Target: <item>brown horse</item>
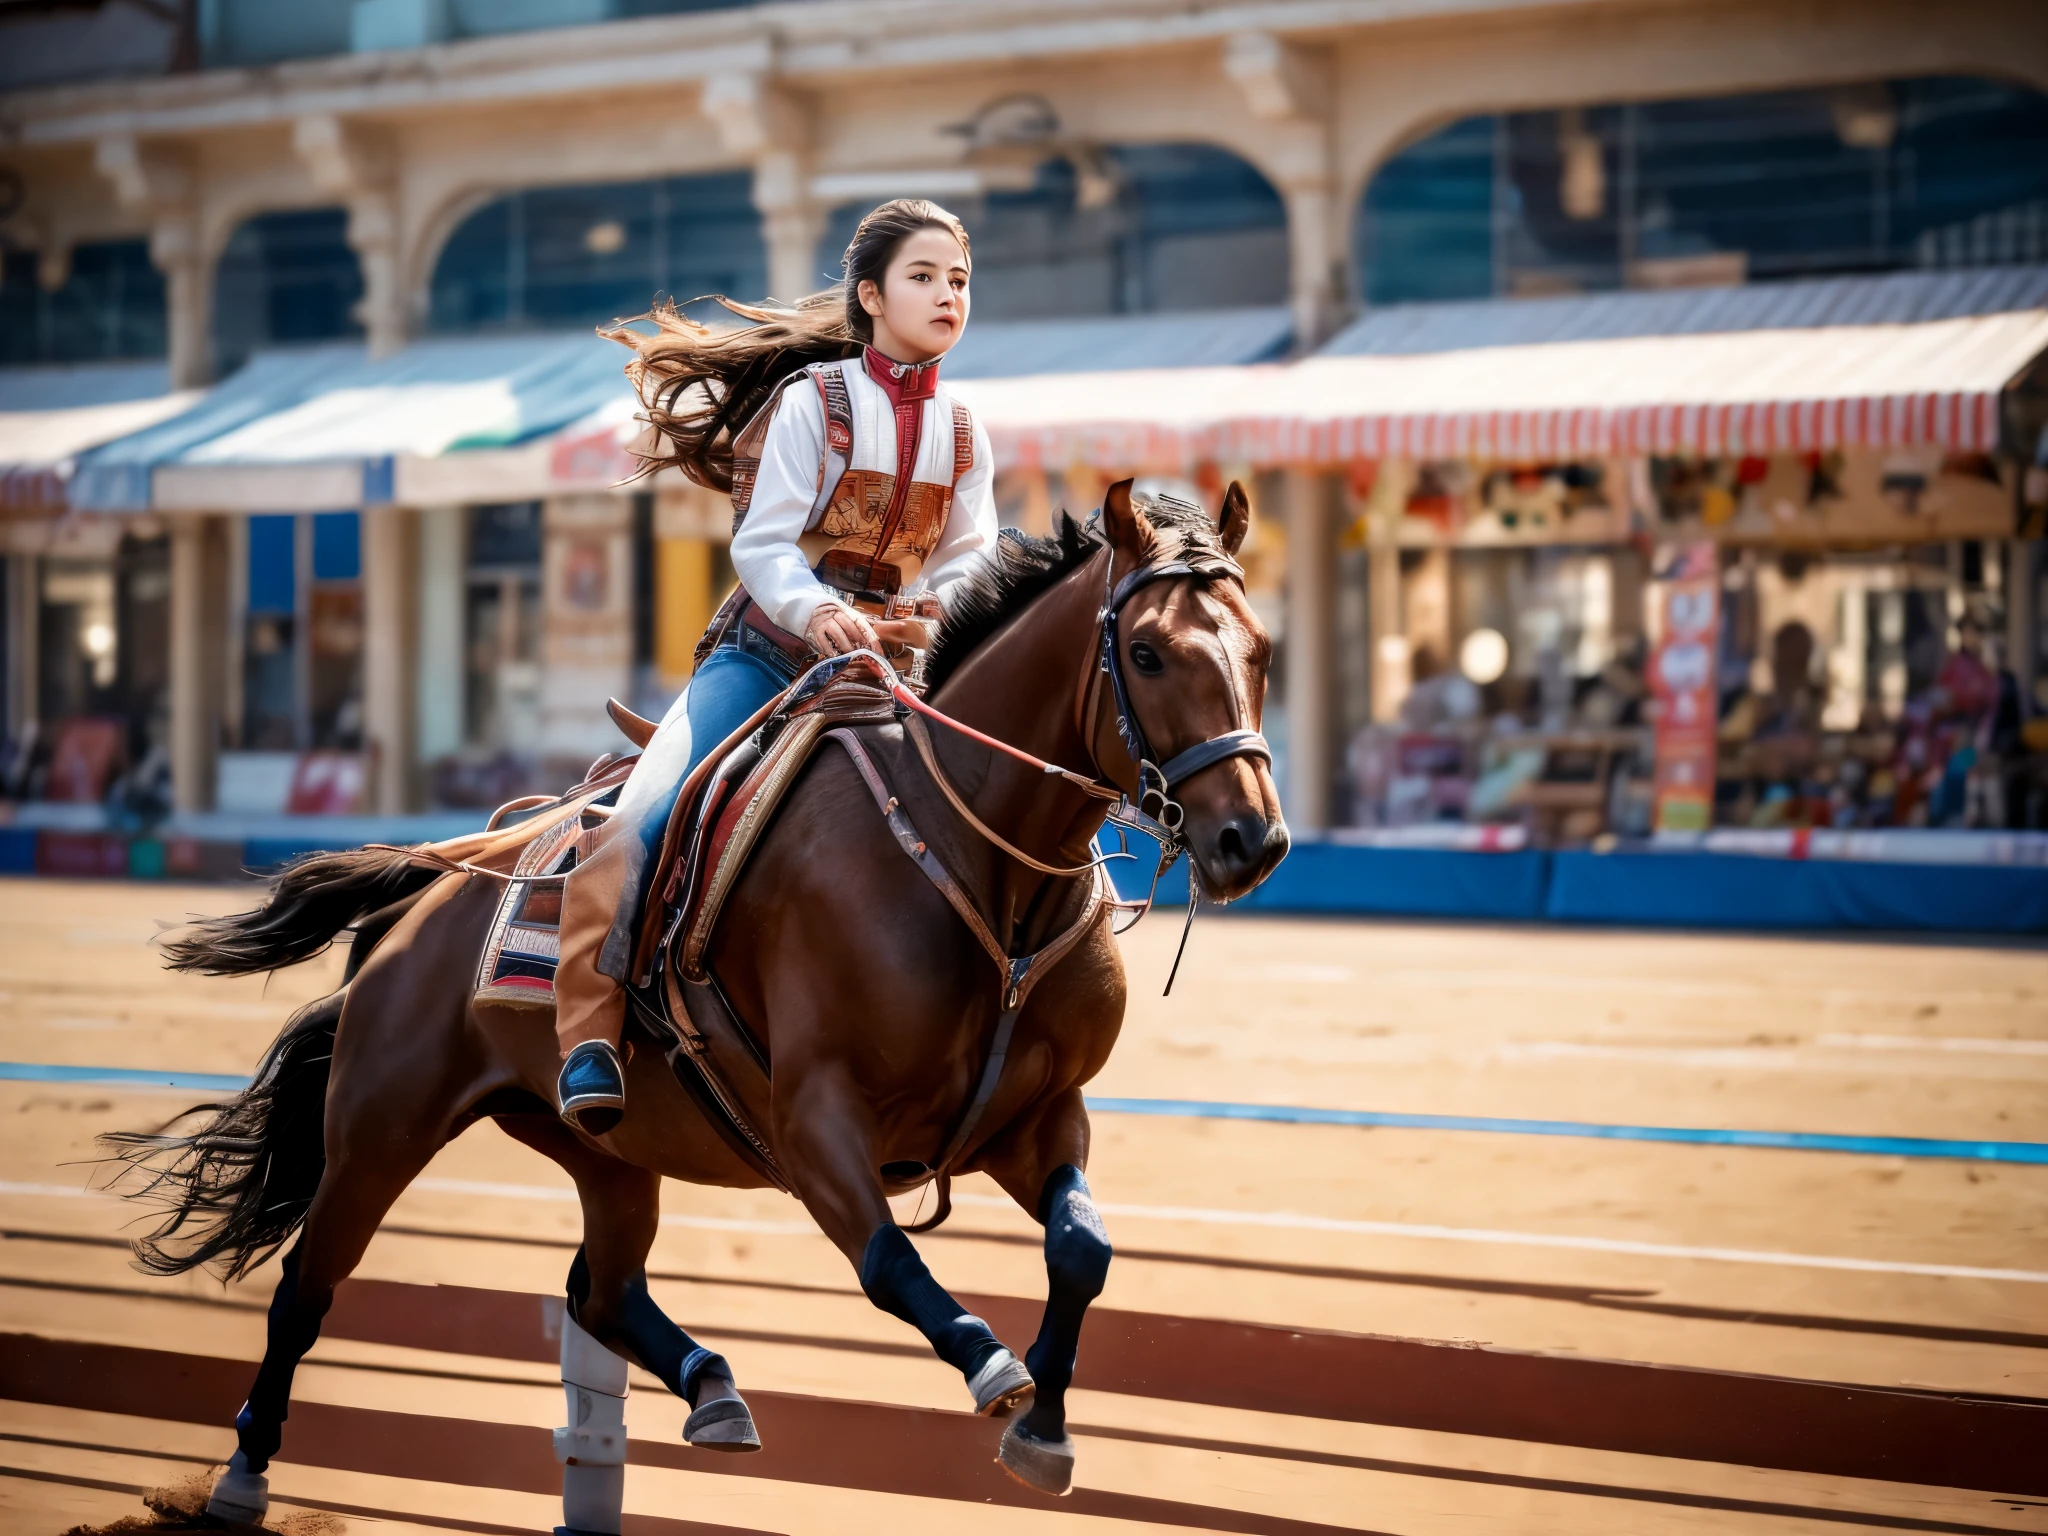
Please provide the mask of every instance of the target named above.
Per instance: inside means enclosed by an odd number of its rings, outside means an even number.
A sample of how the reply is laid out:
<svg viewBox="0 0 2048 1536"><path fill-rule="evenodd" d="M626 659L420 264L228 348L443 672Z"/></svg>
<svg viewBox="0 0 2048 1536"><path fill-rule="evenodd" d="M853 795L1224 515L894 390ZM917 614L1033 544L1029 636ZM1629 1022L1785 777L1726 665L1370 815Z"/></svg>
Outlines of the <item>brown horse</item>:
<svg viewBox="0 0 2048 1536"><path fill-rule="evenodd" d="M943 785L908 747L901 722L856 730L904 815L1010 955L1029 954L1091 912L1077 940L1011 1011L1007 1063L986 1070L1007 996L962 914L880 812L874 786L852 753L822 747L787 796L728 903L708 952L711 970L772 1061L772 1109L764 1129L786 1184L848 1259L875 1303L912 1324L965 1376L983 1413L1036 1399L1002 1438L1003 1463L1032 1486L1063 1493L1074 1461L1063 1412L1083 1314L1103 1285L1111 1250L1083 1178L1091 1137L1081 1089L1103 1066L1121 1028L1126 984L1095 876L1040 872L1088 865L1108 800L1078 785L1107 781L1178 829L1202 889L1216 901L1250 892L1288 847L1259 725L1270 647L1233 563L1251 514L1234 483L1219 519L1168 498L1133 499L1127 481L1111 489L1099 521L1038 540L1008 537L972 591L955 599L930 661L930 703L960 723L1079 775L1051 776L944 725L930 727ZM694 1344L648 1298L643 1267L657 1230L660 1180L759 1188L765 1179L714 1127L654 1048L630 1053L627 1118L598 1141L571 1131L552 1111L557 1049L547 1014L475 1003L472 981L502 887L489 877L423 871L399 855L368 850L310 858L279 876L260 911L203 922L170 948L173 965L216 973L251 973L306 958L355 925L344 990L301 1011L272 1048L251 1087L194 1134L117 1138L175 1208L138 1250L145 1265L169 1273L208 1264L237 1277L297 1235L270 1306L268 1341L213 1508L223 1514L261 1513L297 1364L391 1204L446 1142L482 1117L562 1165L579 1189L585 1239L569 1277L569 1331L609 1349L617 1385L564 1376L622 1397L625 1358L638 1361L694 1406L685 1438L715 1449L759 1444L727 1363ZM983 1170L1045 1227L1049 1296L1040 1335L1022 1364L937 1284L890 1213L886 1193L914 1186L966 1122L975 1128L946 1171ZM598 1423L563 1453L620 1482L624 1440ZM1006 853L953 808L952 795L1014 851ZM570 1516L571 1529L617 1519L612 1511ZM996 1083L977 1116L965 1110L985 1079Z"/></svg>

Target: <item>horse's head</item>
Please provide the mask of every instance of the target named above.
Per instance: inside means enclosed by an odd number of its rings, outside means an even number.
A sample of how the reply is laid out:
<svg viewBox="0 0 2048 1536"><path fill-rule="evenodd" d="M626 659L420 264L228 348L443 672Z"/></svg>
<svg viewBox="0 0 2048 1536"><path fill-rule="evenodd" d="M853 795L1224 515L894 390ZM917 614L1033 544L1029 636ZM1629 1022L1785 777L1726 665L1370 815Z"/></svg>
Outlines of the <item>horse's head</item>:
<svg viewBox="0 0 2048 1536"><path fill-rule="evenodd" d="M1136 578L1111 622L1130 720L1151 763L1168 766L1191 752L1192 771L1177 773L1170 791L1184 813L1183 836L1206 895L1226 901L1250 892L1276 867L1290 847L1279 798L1262 742L1246 749L1241 734L1260 730L1271 651L1270 637L1247 600L1236 558L1250 525L1250 507L1241 486L1232 482L1217 520L1193 505L1166 497L1133 497L1130 480L1112 486L1105 497L1102 525L1111 549L1110 591ZM1098 761L1108 765L1129 749L1108 741L1098 745ZM1195 750L1213 743L1218 756L1204 765ZM1168 572L1149 580L1144 572Z"/></svg>

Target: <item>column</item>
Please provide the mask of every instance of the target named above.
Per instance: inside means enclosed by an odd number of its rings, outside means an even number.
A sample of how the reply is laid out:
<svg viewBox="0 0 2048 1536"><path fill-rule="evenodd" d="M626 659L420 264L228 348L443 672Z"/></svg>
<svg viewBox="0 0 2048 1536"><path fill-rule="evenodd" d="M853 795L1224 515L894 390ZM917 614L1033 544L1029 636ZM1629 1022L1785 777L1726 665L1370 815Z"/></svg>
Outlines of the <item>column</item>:
<svg viewBox="0 0 2048 1536"><path fill-rule="evenodd" d="M205 811L214 804L216 766L221 739L229 620L227 538L221 519L199 515L176 517L171 526L170 661L170 751L174 806L181 812Z"/></svg>
<svg viewBox="0 0 2048 1536"><path fill-rule="evenodd" d="M410 509L384 506L365 509L362 518L362 574L364 605L363 706L365 745L371 756L371 808L379 814L398 814L415 808L416 758L414 724L415 706L416 606L413 514Z"/></svg>
<svg viewBox="0 0 2048 1536"><path fill-rule="evenodd" d="M768 260L769 291L774 297L791 302L827 285L826 266L837 267L838 252L821 253L818 248L826 220L826 211L811 199L805 157L793 151L776 150L762 155L756 162L754 176L754 202L761 213Z"/></svg>
<svg viewBox="0 0 2048 1536"><path fill-rule="evenodd" d="M1220 58L1224 75L1236 86L1252 116L1267 128L1261 163L1281 193L1286 211L1290 251L1290 301L1294 312L1296 349L1307 351L1323 341L1335 316L1340 252L1332 146L1334 93L1333 60L1326 50L1308 47L1271 32L1250 30L1226 38Z"/></svg>
<svg viewBox="0 0 2048 1536"><path fill-rule="evenodd" d="M2033 540L2022 538L2009 542L2005 576L2005 598L2007 617L2006 663L2016 679L2024 713L2035 708L2034 687L2038 656L2038 546Z"/></svg>
<svg viewBox="0 0 2048 1536"><path fill-rule="evenodd" d="M1371 715L1376 724L1395 721L1412 681L1404 608L1398 533L1415 472L1408 460L1392 459L1380 462L1363 510L1366 522L1368 554L1368 626L1370 639Z"/></svg>
<svg viewBox="0 0 2048 1536"><path fill-rule="evenodd" d="M199 388L213 381L213 348L212 325L214 267L201 250L194 220L180 215L160 221L152 231L150 249L152 261L165 276L169 379L173 389Z"/></svg>
<svg viewBox="0 0 2048 1536"><path fill-rule="evenodd" d="M359 192L350 203L346 239L358 258L365 288L354 315L365 328L369 356L385 357L402 349L408 338L410 314L400 266L395 199L389 191L378 189Z"/></svg>
<svg viewBox="0 0 2048 1536"><path fill-rule="evenodd" d="M410 316L400 249L396 188L399 168L392 141L372 126L346 121L332 113L318 112L295 120L292 131L293 148L305 171L321 194L344 204L348 210L347 241L358 257L365 290L354 315L366 330L369 355L380 358L400 349L407 339Z"/></svg>
<svg viewBox="0 0 2048 1536"><path fill-rule="evenodd" d="M597 752L619 750L619 737L604 708L607 698L629 698L633 657L631 552L632 514L630 498L610 493L552 497L543 506L541 746L544 755L559 771L581 770Z"/></svg>
<svg viewBox="0 0 2048 1536"><path fill-rule="evenodd" d="M1292 471L1287 475L1286 688L1289 769L1284 791L1287 820L1297 834L1317 834L1330 826L1335 762L1335 603L1336 563L1334 506L1338 485L1333 477L1310 471Z"/></svg>
<svg viewBox="0 0 2048 1536"><path fill-rule="evenodd" d="M1293 313L1296 351L1308 352L1325 340L1333 327L1337 311L1337 267L1333 189L1328 182L1319 178L1292 183L1282 189L1287 218L1290 261L1290 302Z"/></svg>
<svg viewBox="0 0 2048 1536"><path fill-rule="evenodd" d="M419 556L416 691L416 753L423 767L459 752L465 743L465 676L464 651L466 550L466 508L459 506L423 508L418 515Z"/></svg>
<svg viewBox="0 0 2048 1536"><path fill-rule="evenodd" d="M18 549L6 556L7 688L8 734L16 737L39 720L39 649L40 615L39 556Z"/></svg>

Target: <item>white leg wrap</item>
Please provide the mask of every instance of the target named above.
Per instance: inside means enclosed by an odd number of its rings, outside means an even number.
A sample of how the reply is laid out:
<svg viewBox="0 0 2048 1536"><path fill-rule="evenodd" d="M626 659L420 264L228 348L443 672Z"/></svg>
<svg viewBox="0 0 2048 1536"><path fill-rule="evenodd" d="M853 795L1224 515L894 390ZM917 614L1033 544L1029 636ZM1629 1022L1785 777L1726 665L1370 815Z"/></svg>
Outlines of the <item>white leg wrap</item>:
<svg viewBox="0 0 2048 1536"><path fill-rule="evenodd" d="M238 1449L215 1484L205 1512L227 1522L251 1525L259 1523L267 1512L269 1503L266 1477L248 1472L245 1454Z"/></svg>
<svg viewBox="0 0 2048 1536"><path fill-rule="evenodd" d="M570 1424L554 1431L554 1453L564 1465L563 1501L565 1526L571 1530L617 1535L621 1529L627 1438L623 1409L629 1388L627 1362L597 1342L565 1314L562 1321L561 1370Z"/></svg>

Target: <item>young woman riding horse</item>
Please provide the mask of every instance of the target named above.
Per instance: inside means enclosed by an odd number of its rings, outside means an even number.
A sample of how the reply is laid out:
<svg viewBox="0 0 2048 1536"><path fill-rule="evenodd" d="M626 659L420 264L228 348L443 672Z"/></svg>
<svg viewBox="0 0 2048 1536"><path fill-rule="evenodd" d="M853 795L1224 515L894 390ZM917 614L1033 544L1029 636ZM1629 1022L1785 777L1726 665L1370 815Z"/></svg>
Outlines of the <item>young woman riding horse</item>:
<svg viewBox="0 0 2048 1536"><path fill-rule="evenodd" d="M245 1091L189 1133L115 1139L173 1201L170 1216L137 1248L145 1265L170 1274L211 1264L233 1279L290 1244L270 1306L268 1343L211 1508L248 1521L267 1505L266 1466L280 1449L294 1370L390 1206L444 1144L483 1117L560 1164L577 1184L585 1233L568 1278L563 1360L574 1420L561 1441L569 1529L616 1531L623 1483L625 1360L637 1361L692 1405L684 1439L706 1449L756 1449L760 1439L729 1364L671 1323L649 1294L644 1265L658 1229L661 1179L746 1189L778 1182L803 1203L877 1306L913 1325L964 1378L977 1412L1031 1405L1001 1437L1001 1463L1034 1489L1065 1492L1073 1470L1063 1411L1085 1310L1105 1281L1111 1249L1085 1180L1090 1127L1081 1089L1106 1062L1124 1015L1124 981L1094 841L1115 801L1142 806L1189 856L1193 878L1212 900L1243 896L1270 873L1288 848L1260 723L1270 648L1234 560L1251 520L1244 493L1231 485L1219 517L1170 498L1137 499L1123 481L1087 527L1063 518L1052 539L1005 537L948 595L920 707L842 730L801 769L730 893L703 960L770 1067L772 1178L722 1133L650 1034L621 1058L630 1111L602 1136L563 1121L555 1104L559 1045L546 1014L479 999L475 978L501 906L502 880L390 849L313 856L279 875L260 911L201 922L167 948L173 965L218 974L256 973L313 956L349 925L356 929L345 988L295 1016ZM889 1195L979 1170L1044 1225L1048 1296L1040 1334L1021 1362L938 1284L890 1213Z"/></svg>
<svg viewBox="0 0 2048 1536"><path fill-rule="evenodd" d="M879 206L862 220L844 255L844 282L785 311L732 306L756 326L716 335L665 309L652 337L624 328L609 333L639 352L630 368L655 437L642 458L646 470L673 465L701 484L731 493L734 511L733 561L740 587L707 631L703 662L631 773L603 848L568 880L554 1007L564 1061L556 1091L561 1113L580 1128L601 1136L621 1119L626 1084L618 1051L645 870L689 770L820 657L924 637L891 611L941 617L947 596L997 538L989 443L966 408L939 384L939 360L958 340L968 319L970 258L967 233L954 216L926 200L901 199Z"/></svg>

